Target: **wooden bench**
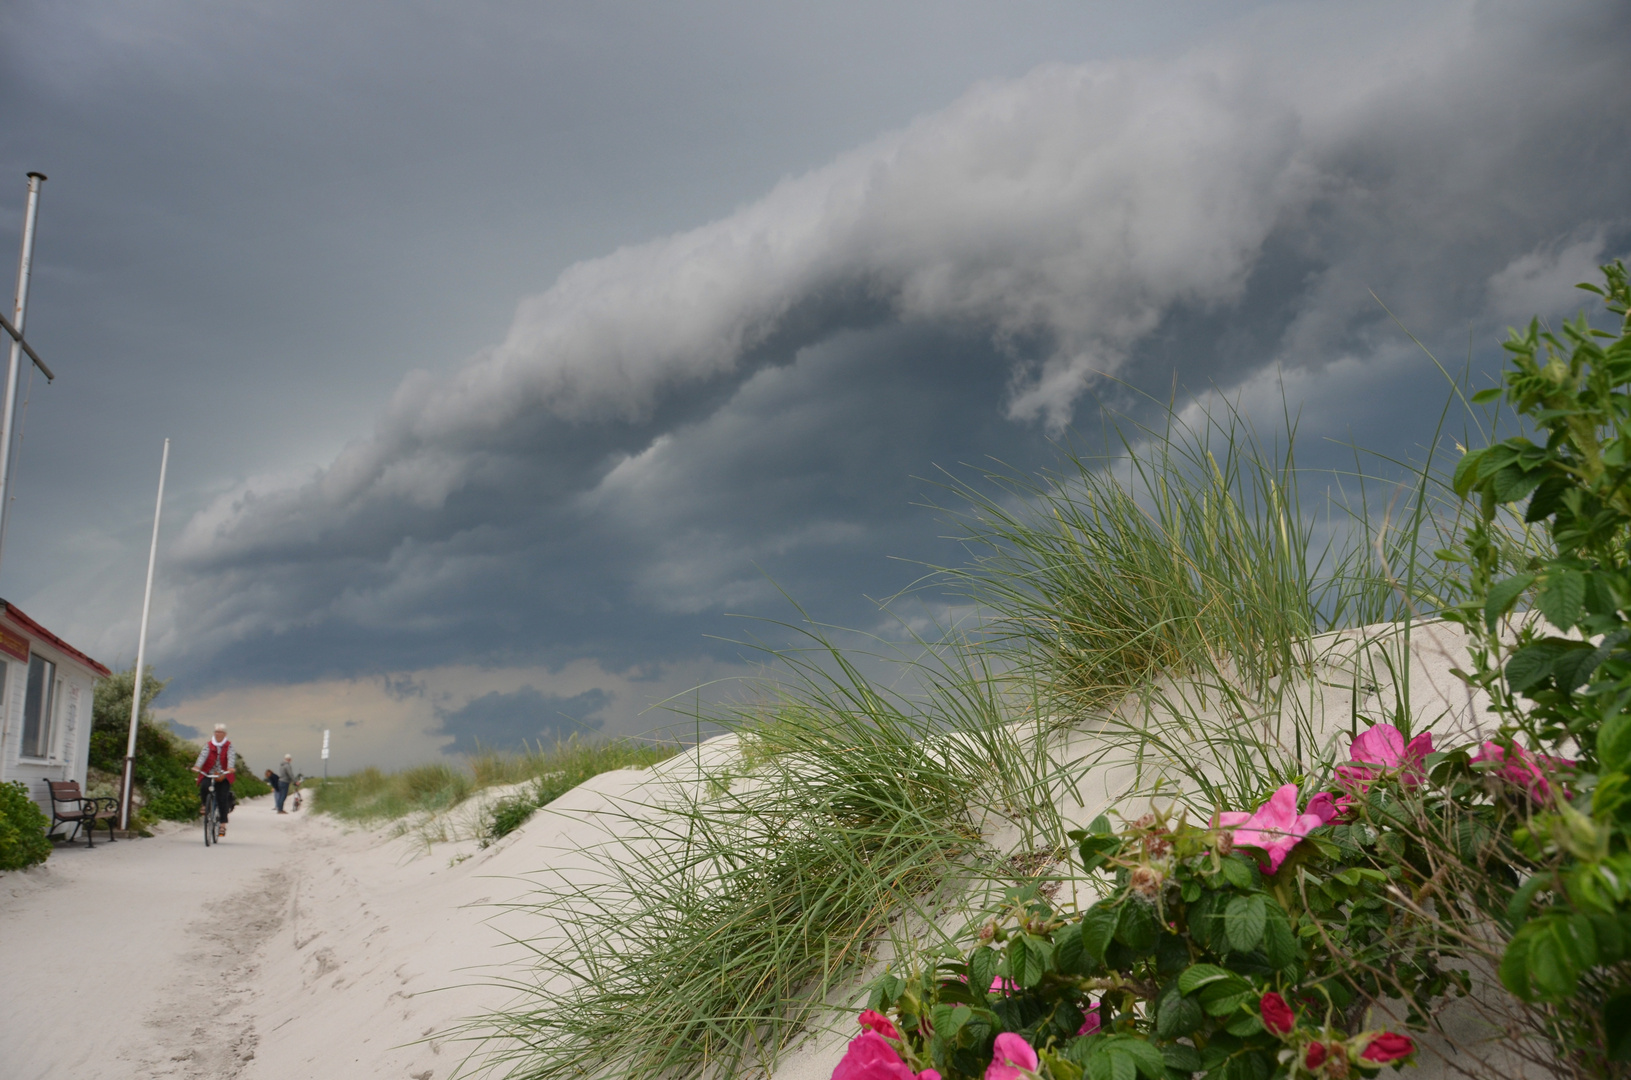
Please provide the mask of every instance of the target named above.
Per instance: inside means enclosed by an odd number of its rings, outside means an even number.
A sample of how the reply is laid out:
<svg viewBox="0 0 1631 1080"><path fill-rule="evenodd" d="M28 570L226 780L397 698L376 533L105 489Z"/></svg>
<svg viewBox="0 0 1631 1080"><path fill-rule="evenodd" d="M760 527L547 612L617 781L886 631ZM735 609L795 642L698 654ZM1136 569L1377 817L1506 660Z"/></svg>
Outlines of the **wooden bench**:
<svg viewBox="0 0 1631 1080"><path fill-rule="evenodd" d="M61 824L73 823L75 831L66 838L71 844L83 829L87 837L87 847L94 847L93 830L97 823L105 820L109 833L109 842L115 842L114 830L117 813L117 799L84 796L77 781L47 781L52 803L52 821L48 836Z"/></svg>

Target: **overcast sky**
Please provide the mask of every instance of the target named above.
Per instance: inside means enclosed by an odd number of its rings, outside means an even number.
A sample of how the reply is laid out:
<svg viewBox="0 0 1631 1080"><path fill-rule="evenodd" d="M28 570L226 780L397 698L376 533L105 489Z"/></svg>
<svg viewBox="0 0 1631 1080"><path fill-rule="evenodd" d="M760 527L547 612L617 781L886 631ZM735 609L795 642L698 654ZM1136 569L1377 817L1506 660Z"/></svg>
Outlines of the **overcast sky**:
<svg viewBox="0 0 1631 1080"><path fill-rule="evenodd" d="M132 660L161 440L173 440L150 660L173 681L159 712L194 728L225 719L254 759L289 750L313 766L319 730L336 728L337 766L391 765L575 729L633 733L672 722L645 710L658 698L745 671L740 614L787 618L786 593L819 618L864 628L926 562L955 560L925 477L993 456L1030 470L1051 461L1050 440L1086 432L1115 384L1221 392L1278 409L1283 387L1318 458L1324 436L1403 453L1429 436L1443 382L1371 294L1436 351L1492 370L1503 325L1580 306L1567 287L1631 245L1630 9L1622 2L1326 4L1037 2L725 3L56 3L13 0L0 9L0 254L16 251L27 170L46 172L28 334L60 378L32 383L0 594L110 665Z"/></svg>

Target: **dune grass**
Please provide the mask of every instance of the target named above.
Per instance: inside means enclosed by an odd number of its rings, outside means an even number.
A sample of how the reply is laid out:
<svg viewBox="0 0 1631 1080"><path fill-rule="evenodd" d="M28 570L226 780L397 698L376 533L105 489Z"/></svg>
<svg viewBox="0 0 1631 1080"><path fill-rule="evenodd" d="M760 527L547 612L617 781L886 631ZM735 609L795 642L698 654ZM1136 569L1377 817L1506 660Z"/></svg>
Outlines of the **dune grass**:
<svg viewBox="0 0 1631 1080"><path fill-rule="evenodd" d="M1135 764L1135 792L1164 791L1206 807L1251 807L1267 788L1329 768L1314 733L1330 725L1312 713L1323 680L1390 685L1394 718L1407 729L1409 623L1457 599L1457 568L1426 557L1457 529L1459 510L1435 461L1385 463L1401 481L1322 472L1323 505L1305 506L1292 419L1270 446L1227 404L1154 429L1130 425L1101 460L1066 454L1055 472L1036 478L1000 471L953 485L972 562L938 572L933 583L979 605L981 623L938 644L906 641L900 676L884 678L807 626L811 647L774 653L774 674L745 707L705 711L696 721L739 733L741 751L716 767L686 761L660 801L607 812L602 878L561 877L532 906L553 929L536 939L537 979L515 984L523 1003L466 1032L489 1041L480 1063L528 1080L604 1075L727 1076L764 1074L789 1042L848 1008L870 963L930 955L996 884L1059 872L1060 805L1089 769ZM1329 634L1391 619L1398 627L1362 641ZM1517 523L1506 541L1520 548L1535 541Z"/></svg>
<svg viewBox="0 0 1631 1080"><path fill-rule="evenodd" d="M674 783L657 803L624 806L601 816L609 840L595 855L604 877L564 874L530 906L559 929L535 941L538 980L516 986L535 1002L486 1019L474 1033L497 1040L483 1063L532 1080L588 1075L756 1075L824 1011L829 996L854 979L888 942L912 949L902 930L934 934L924 915L932 897L950 898L975 866L998 872L986 832L999 820L1023 837L1060 836L1052 793L1039 789L1029 751L1009 723L1011 685L981 667L975 650L951 648L909 661L924 692L908 696L885 691L811 628L811 651L784 654L786 681L765 689L765 699L787 707L759 706L707 719L753 736L755 765L744 776L740 757L720 767L704 766L700 755L669 767Z"/></svg>
<svg viewBox="0 0 1631 1080"><path fill-rule="evenodd" d="M484 751L470 759L466 765L434 763L387 774L373 767L318 783L312 791L313 810L345 820L367 823L396 820L420 813L436 813L454 808L485 787L534 782L527 796L531 807L543 806L594 775L622 768L643 768L672 756L678 747L629 739L587 740L574 736L547 749L540 744L520 751Z"/></svg>

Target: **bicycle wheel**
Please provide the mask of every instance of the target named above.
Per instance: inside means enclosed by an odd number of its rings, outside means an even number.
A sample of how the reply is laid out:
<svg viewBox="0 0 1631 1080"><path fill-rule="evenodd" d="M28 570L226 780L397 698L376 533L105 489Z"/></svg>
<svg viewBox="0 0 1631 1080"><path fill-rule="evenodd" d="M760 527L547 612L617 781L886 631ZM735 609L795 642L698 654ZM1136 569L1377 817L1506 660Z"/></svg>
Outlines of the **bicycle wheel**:
<svg viewBox="0 0 1631 1080"><path fill-rule="evenodd" d="M204 839L206 847L213 845L216 841L219 822L218 808L215 799L215 794L212 788L206 796L205 803L206 811L204 817Z"/></svg>

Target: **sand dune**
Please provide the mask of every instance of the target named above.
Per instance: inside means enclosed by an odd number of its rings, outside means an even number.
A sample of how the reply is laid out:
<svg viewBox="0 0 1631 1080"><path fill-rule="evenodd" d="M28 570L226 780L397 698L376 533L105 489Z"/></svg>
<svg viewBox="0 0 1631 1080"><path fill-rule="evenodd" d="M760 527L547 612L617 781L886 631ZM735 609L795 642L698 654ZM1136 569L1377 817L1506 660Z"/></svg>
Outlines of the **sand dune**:
<svg viewBox="0 0 1631 1080"><path fill-rule="evenodd" d="M565 911L518 908L549 879L589 883L604 871L608 843L663 800L734 758L734 740L727 736L649 770L606 773L561 798L503 841L482 849L474 837L479 803L407 829L352 830L309 812L279 817L264 798L241 806L225 843L206 850L196 827L174 827L151 839L59 849L45 866L0 877L0 1072L13 1080L173 1077L201 1080L314 1077L443 1079L473 1065L477 1044L456 1034L467 1019L505 1006L531 978L528 947L547 948ZM1466 736L1484 719L1448 670L1463 660L1455 636L1441 625L1420 630L1411 646L1411 709ZM1303 704L1329 741L1392 693L1387 677L1371 667L1354 679L1354 636L1326 638L1324 667ZM1092 734L1078 730L1064 739L1059 758L1081 761L1081 782L1064 800L1067 819L1080 820L1116 805L1136 777L1130 767L1102 761ZM785 1059L776 1080L815 1080L829 1076L849 1033L842 1029L815 1035ZM1421 1077L1442 1073L1426 1061Z"/></svg>

